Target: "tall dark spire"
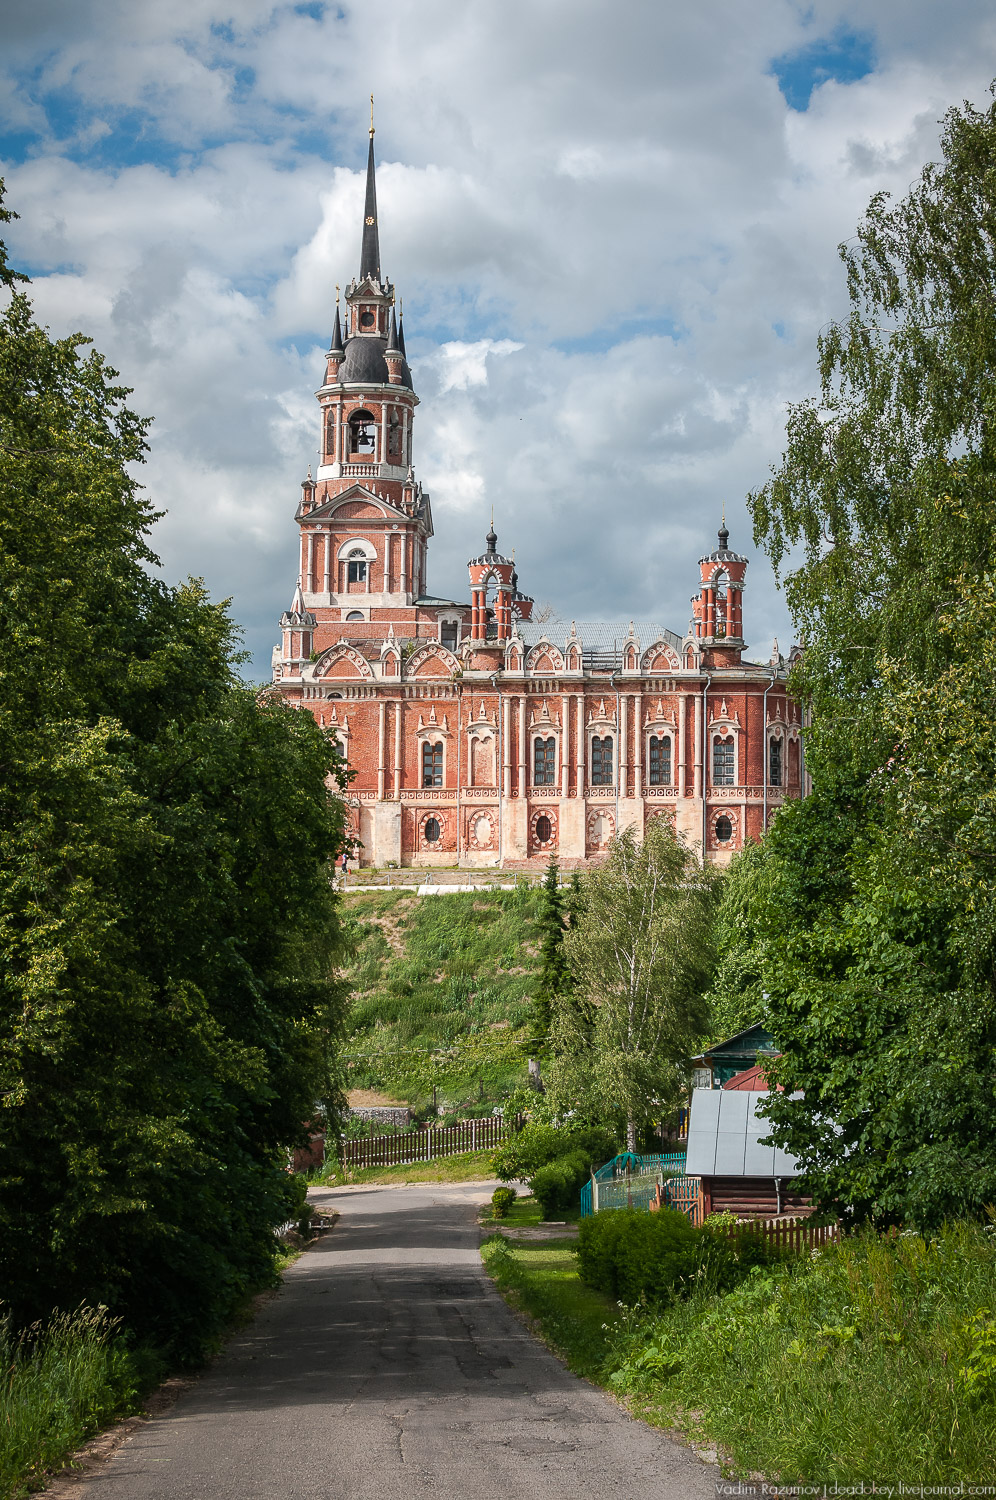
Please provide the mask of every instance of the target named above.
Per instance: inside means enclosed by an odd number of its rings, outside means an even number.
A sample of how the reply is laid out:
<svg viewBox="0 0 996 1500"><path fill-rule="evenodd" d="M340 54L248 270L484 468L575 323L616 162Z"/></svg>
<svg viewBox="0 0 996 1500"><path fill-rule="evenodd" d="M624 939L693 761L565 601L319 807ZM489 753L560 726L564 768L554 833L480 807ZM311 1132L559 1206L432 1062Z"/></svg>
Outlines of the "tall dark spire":
<svg viewBox="0 0 996 1500"><path fill-rule="evenodd" d="M404 335L403 312L403 305L401 312L398 325L398 346L402 354L406 357L406 352Z"/></svg>
<svg viewBox="0 0 996 1500"><path fill-rule="evenodd" d="M342 334L339 305L337 299L334 325L330 348L330 353L344 353L344 348Z"/></svg>
<svg viewBox="0 0 996 1500"><path fill-rule="evenodd" d="M379 283L380 275L379 227L377 216L374 146L374 129L372 121L372 98L371 101L371 119L361 253L361 260L359 278L361 282L370 275Z"/></svg>

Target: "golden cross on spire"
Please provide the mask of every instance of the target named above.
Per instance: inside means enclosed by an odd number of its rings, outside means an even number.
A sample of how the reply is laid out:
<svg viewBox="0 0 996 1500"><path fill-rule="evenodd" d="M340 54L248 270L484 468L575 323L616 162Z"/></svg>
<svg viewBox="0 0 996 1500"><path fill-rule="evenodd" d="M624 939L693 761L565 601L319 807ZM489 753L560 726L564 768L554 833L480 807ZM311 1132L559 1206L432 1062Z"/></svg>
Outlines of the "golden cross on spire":
<svg viewBox="0 0 996 1500"><path fill-rule="evenodd" d="M371 137L375 134L374 123L374 96L371 92L370 99L370 128L369 132Z"/></svg>
<svg viewBox="0 0 996 1500"><path fill-rule="evenodd" d="M337 283L335 288L336 294L336 302L338 307L340 300L340 287Z"/></svg>

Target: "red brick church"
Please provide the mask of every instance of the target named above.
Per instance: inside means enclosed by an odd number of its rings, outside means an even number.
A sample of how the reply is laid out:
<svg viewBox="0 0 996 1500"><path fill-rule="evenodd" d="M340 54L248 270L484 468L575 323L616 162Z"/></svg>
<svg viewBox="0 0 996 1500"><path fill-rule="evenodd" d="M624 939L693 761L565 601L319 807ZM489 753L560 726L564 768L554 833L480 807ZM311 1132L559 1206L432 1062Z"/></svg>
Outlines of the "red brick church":
<svg viewBox="0 0 996 1500"><path fill-rule="evenodd" d="M356 776L349 789L358 861L364 865L520 865L545 862L553 851L567 867L599 857L616 831L664 815L712 861L723 862L748 838L757 838L782 800L800 794L804 772L798 707L786 694L787 665L777 653L764 665L744 660L743 591L748 560L731 549L724 525L715 548L700 559L691 620L683 633L656 621L532 620L533 600L520 590L514 561L500 551L493 526L483 551L469 562L469 601L439 598L428 587L428 550L433 531L431 505L413 469L416 397L393 287L381 274L373 138L371 129L359 275L346 289L344 320L337 309L319 401L322 461L301 487L299 580L273 659L273 679L282 695L333 731Z"/></svg>

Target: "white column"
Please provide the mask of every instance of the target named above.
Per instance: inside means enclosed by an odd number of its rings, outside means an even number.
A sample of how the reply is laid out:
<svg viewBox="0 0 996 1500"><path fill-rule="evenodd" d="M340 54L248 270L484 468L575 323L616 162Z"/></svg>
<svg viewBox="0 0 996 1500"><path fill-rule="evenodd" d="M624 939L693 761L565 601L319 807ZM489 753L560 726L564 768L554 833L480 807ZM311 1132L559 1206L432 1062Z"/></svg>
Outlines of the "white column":
<svg viewBox="0 0 996 1500"><path fill-rule="evenodd" d="M686 694L680 694L678 701L677 732L678 795L682 799L686 794L686 714L687 698Z"/></svg>
<svg viewBox="0 0 996 1500"><path fill-rule="evenodd" d="M398 699L395 704L394 747L394 801L400 801L402 765L401 760L401 744L402 700Z"/></svg>
<svg viewBox="0 0 996 1500"><path fill-rule="evenodd" d="M386 742L386 700L380 699L378 708L378 801L384 801L386 785L386 764L385 760Z"/></svg>
<svg viewBox="0 0 996 1500"><path fill-rule="evenodd" d="M528 749L528 732L526 719L527 713L527 700L525 695L519 695L518 700L518 771L519 797L526 798L528 790L528 781L527 777L528 767L527 755Z"/></svg>
<svg viewBox="0 0 996 1500"><path fill-rule="evenodd" d="M701 697L697 692L695 700L695 726L694 730L695 738L695 754L693 795L697 798L703 795L703 745L702 702Z"/></svg>
<svg viewBox="0 0 996 1500"><path fill-rule="evenodd" d="M411 462L410 445L410 427L411 415L410 410L407 405L403 407L403 429L402 452L402 462L404 466L409 466Z"/></svg>
<svg viewBox="0 0 996 1500"><path fill-rule="evenodd" d="M504 691L501 698L502 706L502 740L503 744L502 795L507 802L511 795L511 749L509 736L510 724L510 695Z"/></svg>
<svg viewBox="0 0 996 1500"><path fill-rule="evenodd" d="M642 779L644 746L643 727L642 694L638 692L634 695L634 798L641 798L643 794Z"/></svg>
<svg viewBox="0 0 996 1500"><path fill-rule="evenodd" d="M617 784L619 788L619 794L622 798L626 798L628 794L628 773L629 765L628 742L628 694L622 693L620 700L620 707L618 731L619 745L619 755Z"/></svg>
<svg viewBox="0 0 996 1500"><path fill-rule="evenodd" d="M586 780L585 768L584 695L577 695L577 732L576 755L576 795L579 799L584 797Z"/></svg>
<svg viewBox="0 0 996 1500"><path fill-rule="evenodd" d="M560 780L560 797L567 797L569 790L569 768L570 716L570 697L566 694L562 696L561 719L561 753Z"/></svg>
<svg viewBox="0 0 996 1500"><path fill-rule="evenodd" d="M401 576L401 591L407 594L408 590L407 576L408 560L408 533L406 528L401 535L401 562L400 566Z"/></svg>
<svg viewBox="0 0 996 1500"><path fill-rule="evenodd" d="M387 448L387 403L382 401L382 405L380 431L380 437L379 460L382 465L387 463L388 459Z"/></svg>
<svg viewBox="0 0 996 1500"><path fill-rule="evenodd" d="M306 577L305 592L312 592L314 588L314 542L315 538L313 529L309 529L308 534L307 559L307 572Z"/></svg>
<svg viewBox="0 0 996 1500"><path fill-rule="evenodd" d="M333 535L331 527L326 527L324 533L325 542L324 565L323 592L327 595L331 593L331 583L330 578L332 545Z"/></svg>

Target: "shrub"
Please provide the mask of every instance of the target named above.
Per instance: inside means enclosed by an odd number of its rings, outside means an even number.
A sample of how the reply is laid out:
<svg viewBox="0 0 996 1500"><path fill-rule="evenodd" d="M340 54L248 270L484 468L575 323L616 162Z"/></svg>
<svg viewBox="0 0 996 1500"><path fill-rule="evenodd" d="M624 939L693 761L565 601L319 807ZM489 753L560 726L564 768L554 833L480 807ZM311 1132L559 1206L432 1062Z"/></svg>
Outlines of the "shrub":
<svg viewBox="0 0 996 1500"><path fill-rule="evenodd" d="M589 1176L589 1156L581 1151L574 1151L567 1155L559 1157L537 1170L529 1180L530 1189L541 1208L544 1219L559 1211L568 1211L578 1207L581 1187Z"/></svg>
<svg viewBox="0 0 996 1500"><path fill-rule="evenodd" d="M501 1186L494 1191L491 1198L493 1218L498 1219L506 1217L511 1206L517 1197L516 1189L508 1186Z"/></svg>
<svg viewBox="0 0 996 1500"><path fill-rule="evenodd" d="M632 1209L602 1211L581 1222L578 1253L580 1279L630 1306L642 1300L663 1302L684 1282L691 1284L699 1268L703 1231L696 1229L682 1213L665 1207L653 1215Z"/></svg>
<svg viewBox="0 0 996 1500"><path fill-rule="evenodd" d="M616 1142L613 1133L598 1127L565 1128L548 1124L530 1122L496 1151L492 1161L495 1175L506 1181L513 1178L528 1179L540 1169L560 1158L576 1153L582 1154L586 1157L585 1176L591 1166L597 1166L612 1158L616 1151Z"/></svg>

